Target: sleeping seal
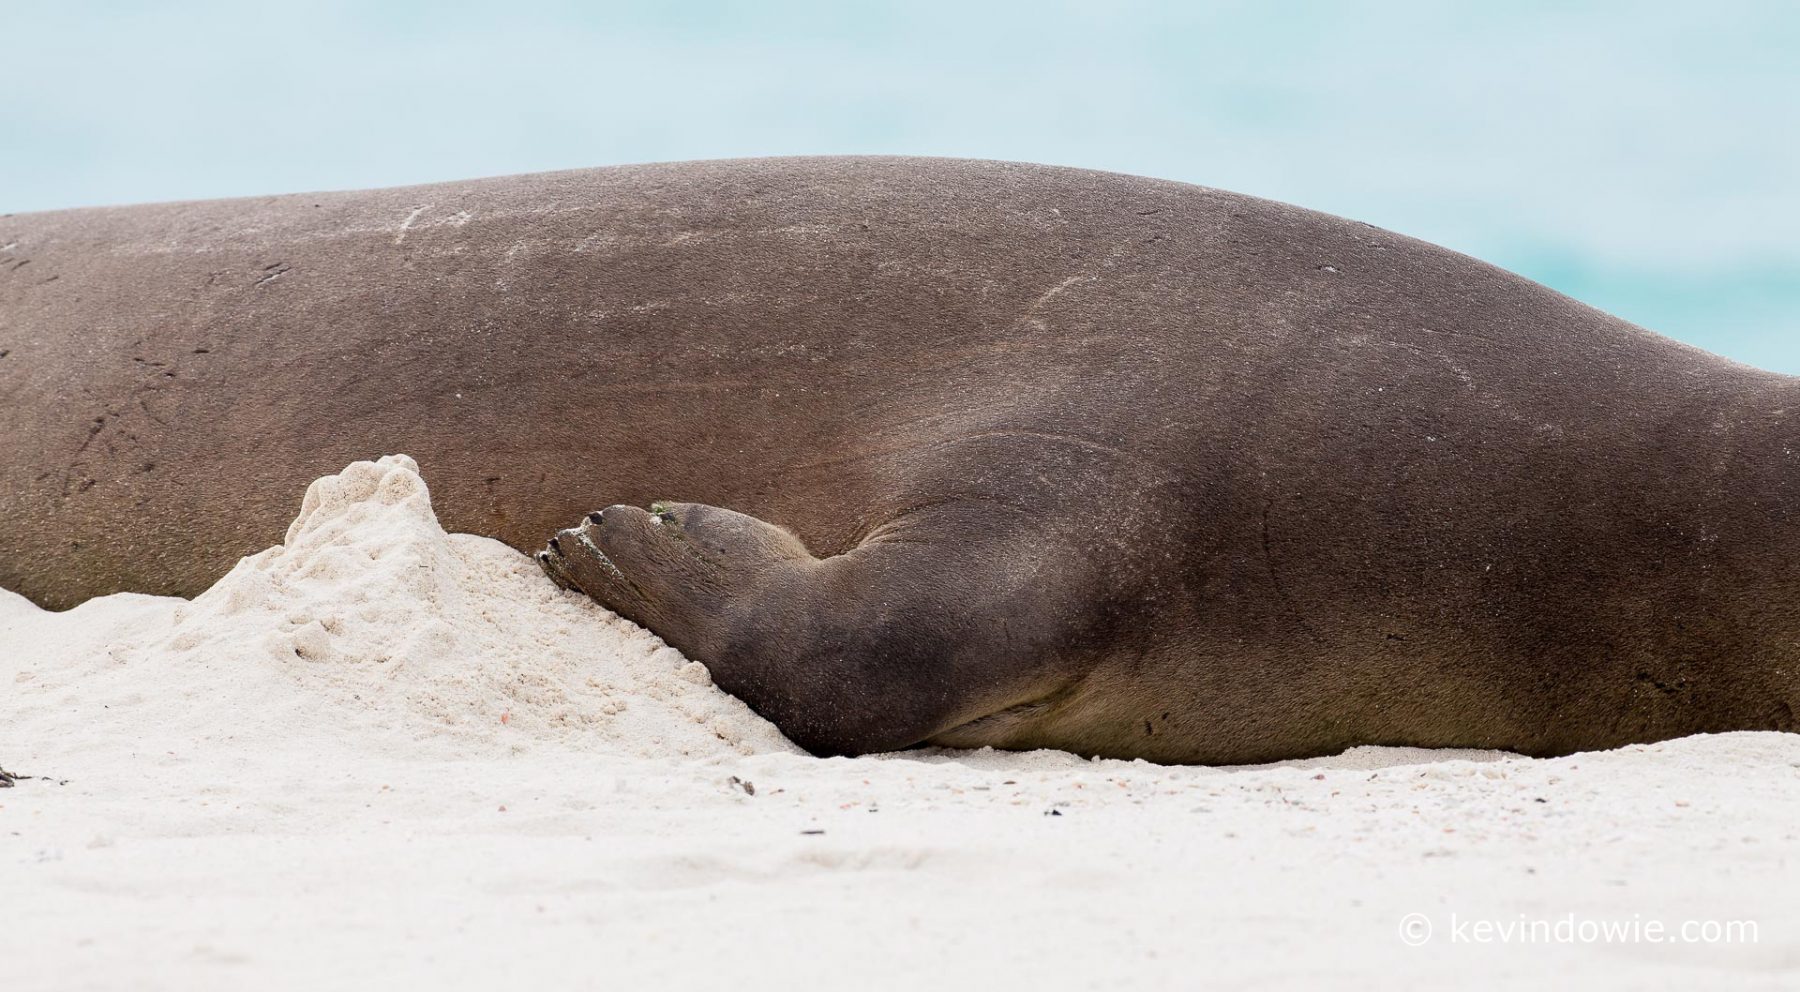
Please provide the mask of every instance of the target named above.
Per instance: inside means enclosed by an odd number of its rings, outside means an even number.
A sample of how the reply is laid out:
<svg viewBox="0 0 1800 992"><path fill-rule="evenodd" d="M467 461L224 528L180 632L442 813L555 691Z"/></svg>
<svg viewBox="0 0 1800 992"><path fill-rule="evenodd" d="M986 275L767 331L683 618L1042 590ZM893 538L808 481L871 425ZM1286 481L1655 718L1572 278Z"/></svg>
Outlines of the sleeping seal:
<svg viewBox="0 0 1800 992"><path fill-rule="evenodd" d="M57 609L115 591L192 595L283 533L296 492L349 461L398 449L423 465L445 526L536 550L551 577L650 627L811 751L845 755L933 742L1191 762L1258 762L1377 744L1503 748L1541 756L1710 731L1794 728L1800 668L1800 383L1667 340L1471 258L1358 223L1188 184L1021 164L893 158L809 158L609 168L398 189L16 215L0 221L0 584Z"/></svg>

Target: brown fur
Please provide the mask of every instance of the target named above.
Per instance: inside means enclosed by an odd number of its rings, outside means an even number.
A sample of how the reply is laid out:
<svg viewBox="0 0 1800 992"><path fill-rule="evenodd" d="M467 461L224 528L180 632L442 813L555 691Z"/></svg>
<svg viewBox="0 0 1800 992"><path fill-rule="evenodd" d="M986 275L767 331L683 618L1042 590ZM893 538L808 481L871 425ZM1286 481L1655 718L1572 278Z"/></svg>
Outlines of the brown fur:
<svg viewBox="0 0 1800 992"><path fill-rule="evenodd" d="M564 576L710 664L717 679L815 751L855 752L928 740L1212 763L1320 754L1362 743L1500 747L1543 755L1725 729L1793 729L1800 688L1800 392L1794 379L1744 367L1659 337L1480 262L1358 223L1181 183L1027 165L915 159L787 159L612 168L401 189L6 216L0 230L0 584L55 609L118 590L193 595L244 555L278 541L308 481L355 459L404 450L422 464L444 524L529 549L599 505L695 500L661 517L622 507L582 530L629 582L613 588L586 550L568 555Z"/></svg>

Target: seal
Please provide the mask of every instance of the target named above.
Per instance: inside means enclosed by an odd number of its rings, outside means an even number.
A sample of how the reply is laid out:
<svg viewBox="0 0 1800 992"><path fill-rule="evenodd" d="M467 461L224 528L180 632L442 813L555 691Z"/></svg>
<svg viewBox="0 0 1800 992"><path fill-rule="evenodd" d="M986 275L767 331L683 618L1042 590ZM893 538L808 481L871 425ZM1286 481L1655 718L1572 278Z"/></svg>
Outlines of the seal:
<svg viewBox="0 0 1800 992"><path fill-rule="evenodd" d="M1170 762L1253 762L1330 753L1358 744L1478 747L1550 755L1710 731L1794 728L1800 656L1800 380L1738 365L1650 333L1481 262L1359 223L1211 189L1097 172L991 162L888 158L810 158L632 166L397 189L8 216L0 226L0 584L57 609L112 591L195 594L242 556L280 539L296 491L351 459L404 449L426 470L445 526L537 550L550 577L647 626L816 754L856 754L921 744L1039 748Z"/></svg>

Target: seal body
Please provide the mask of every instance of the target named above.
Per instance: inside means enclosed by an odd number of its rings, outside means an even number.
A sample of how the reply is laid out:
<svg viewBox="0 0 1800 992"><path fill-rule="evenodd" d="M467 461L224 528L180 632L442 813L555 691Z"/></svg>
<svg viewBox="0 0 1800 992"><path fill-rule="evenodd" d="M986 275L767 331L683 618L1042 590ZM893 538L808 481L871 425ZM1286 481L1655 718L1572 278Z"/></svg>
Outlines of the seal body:
<svg viewBox="0 0 1800 992"><path fill-rule="evenodd" d="M923 743L1036 747L1167 761L1245 762L1327 753L1358 744L1489 747L1549 755L1707 731L1794 728L1800 670L1800 381L1736 364L1660 337L1475 260L1365 225L1207 188L1103 173L991 162L856 158L756 160L613 168L398 189L18 215L0 219L0 584L54 609L116 591L192 595L281 534L306 483L353 460L403 450L422 464L445 526L536 549L552 578L636 619L713 669L714 677L815 752L852 753Z"/></svg>

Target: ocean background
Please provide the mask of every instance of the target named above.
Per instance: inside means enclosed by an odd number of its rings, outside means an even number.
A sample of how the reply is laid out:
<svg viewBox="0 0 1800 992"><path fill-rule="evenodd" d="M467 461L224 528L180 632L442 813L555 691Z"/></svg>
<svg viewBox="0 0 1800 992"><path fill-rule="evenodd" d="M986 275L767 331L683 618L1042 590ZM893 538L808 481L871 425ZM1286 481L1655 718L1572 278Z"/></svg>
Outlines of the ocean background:
<svg viewBox="0 0 1800 992"><path fill-rule="evenodd" d="M628 162L781 154L898 153L1013 159L1117 170L1234 189L1368 221L1486 259L1655 330L1755 365L1800 374L1800 2L1441 2L809 2L427 3L89 2L0 6L0 213L143 201L378 186Z"/></svg>

